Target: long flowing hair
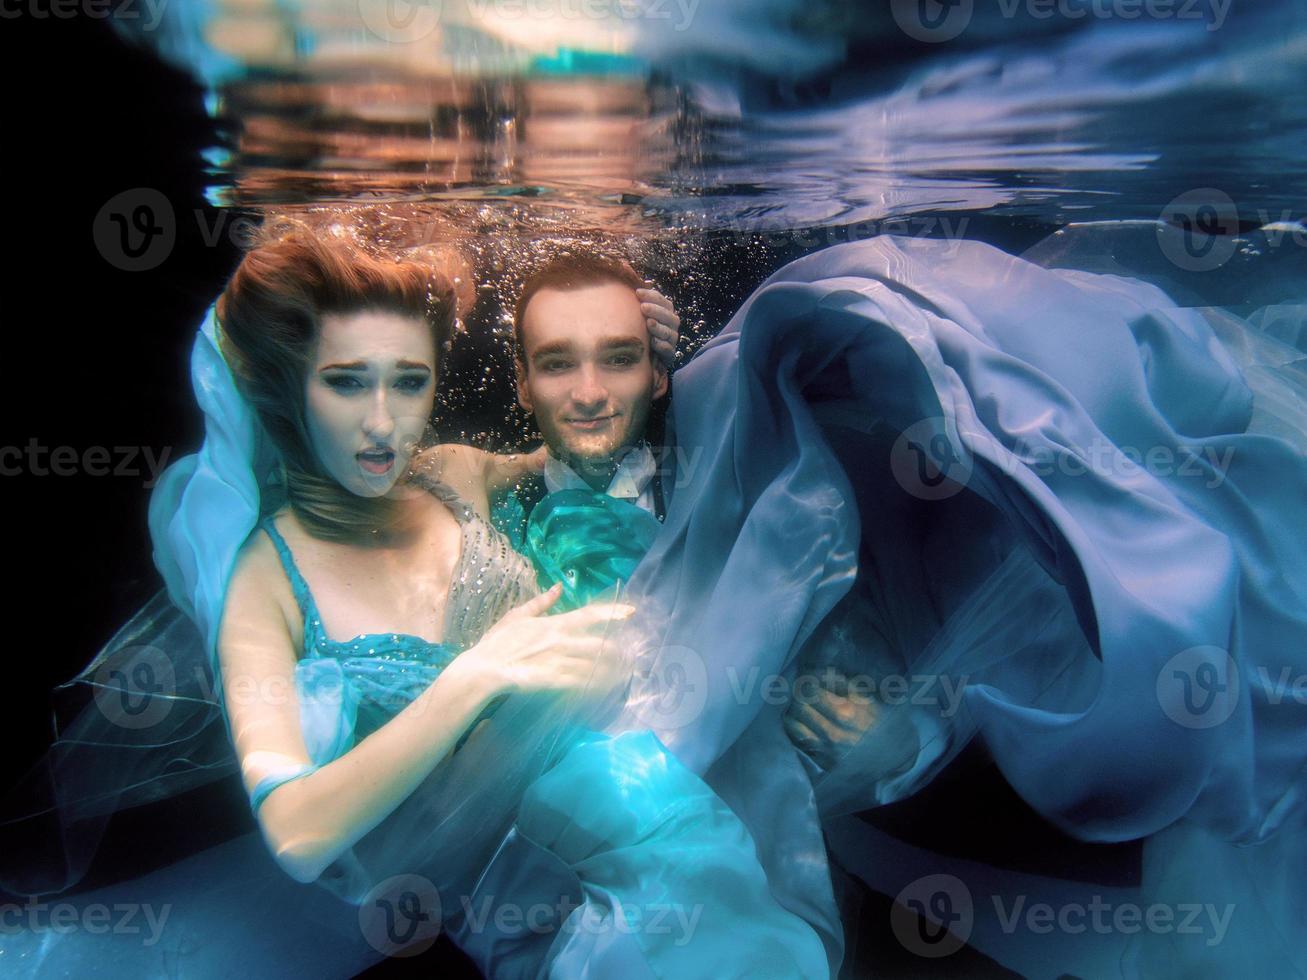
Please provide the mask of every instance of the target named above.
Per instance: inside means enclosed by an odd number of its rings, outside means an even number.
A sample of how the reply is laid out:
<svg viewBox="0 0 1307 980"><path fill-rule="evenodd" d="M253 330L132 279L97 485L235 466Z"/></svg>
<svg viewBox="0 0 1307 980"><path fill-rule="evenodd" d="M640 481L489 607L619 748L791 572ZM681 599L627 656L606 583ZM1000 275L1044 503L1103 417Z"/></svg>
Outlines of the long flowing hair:
<svg viewBox="0 0 1307 980"><path fill-rule="evenodd" d="M305 382L324 316L380 310L423 319L430 327L439 367L452 332L456 308L453 276L437 262L377 256L351 244L309 231L295 231L247 252L217 303L221 348L242 393L252 406L281 457L287 501L304 528L317 538L357 542L389 525L395 516L393 499L370 498L351 493L326 471L314 450L308 429Z"/></svg>

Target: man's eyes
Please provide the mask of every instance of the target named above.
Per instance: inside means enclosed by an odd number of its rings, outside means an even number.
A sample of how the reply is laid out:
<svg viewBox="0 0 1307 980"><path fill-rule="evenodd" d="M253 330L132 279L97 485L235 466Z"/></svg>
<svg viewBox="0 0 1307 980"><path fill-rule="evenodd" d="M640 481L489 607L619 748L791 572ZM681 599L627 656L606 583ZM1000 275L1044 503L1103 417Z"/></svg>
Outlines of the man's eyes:
<svg viewBox="0 0 1307 980"><path fill-rule="evenodd" d="M610 354L603 358L603 362L606 366L620 368L632 367L639 363L641 357L636 353L628 352ZM550 358L537 362L541 371L552 373L559 373L576 368L576 362L570 359Z"/></svg>

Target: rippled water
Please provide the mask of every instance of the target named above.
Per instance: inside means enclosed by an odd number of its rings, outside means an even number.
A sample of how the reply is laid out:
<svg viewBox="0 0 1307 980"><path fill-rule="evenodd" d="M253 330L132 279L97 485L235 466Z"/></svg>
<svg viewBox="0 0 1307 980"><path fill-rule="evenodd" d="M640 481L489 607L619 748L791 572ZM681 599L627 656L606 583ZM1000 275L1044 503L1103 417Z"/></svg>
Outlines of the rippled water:
<svg viewBox="0 0 1307 980"><path fill-rule="evenodd" d="M710 0L335 0L282 2L213 0L168 6L156 29L121 19L117 25L191 70L211 87L209 110L224 124L225 142L208 152L214 203L256 207L317 202L438 202L431 232L604 230L648 233L663 229L752 229L871 222L943 212L1028 215L1053 224L1090 219L1158 218L1170 200L1189 190L1213 188L1235 201L1245 224L1302 218L1307 180L1307 4L1296 0L868 0L862 3L714 2Z"/></svg>
<svg viewBox="0 0 1307 980"><path fill-rule="evenodd" d="M1303 275L1246 275L1247 264L1280 243L1307 244L1307 0L816 0L417 0L195 0L163 6L158 24L120 19L114 25L200 78L223 139L204 154L214 204L313 224L386 250L431 244L457 251L482 295L464 303L466 339L456 346L443 413L450 436L498 448L521 443L529 423L511 399L511 298L534 263L581 240L625 253L673 295L685 321L683 356L718 329L755 283L784 260L822 245L883 233L1000 240L1002 228L1029 222L1038 238L1063 225L1110 221L1149 221L1151 278L1191 291L1200 284L1207 303L1285 302ZM1048 244L1048 257L1072 253L1080 266L1124 272L1112 250L1141 238L1128 230L1110 238Z"/></svg>

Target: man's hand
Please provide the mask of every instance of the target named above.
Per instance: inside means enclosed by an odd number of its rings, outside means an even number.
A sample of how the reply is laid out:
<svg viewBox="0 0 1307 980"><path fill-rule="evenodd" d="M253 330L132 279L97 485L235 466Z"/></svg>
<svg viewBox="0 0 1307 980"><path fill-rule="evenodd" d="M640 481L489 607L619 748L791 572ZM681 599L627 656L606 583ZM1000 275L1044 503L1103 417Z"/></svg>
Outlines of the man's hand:
<svg viewBox="0 0 1307 980"><path fill-rule="evenodd" d="M654 288L652 283L646 280L649 287L636 290L649 332L651 348L656 356L669 371L672 367L679 336L680 318L676 313L670 300Z"/></svg>
<svg viewBox="0 0 1307 980"><path fill-rule="evenodd" d="M801 674L795 684L795 694L786 710L783 720L786 731L793 742L824 770L830 771L838 762L880 718L880 707L866 694L849 690L848 676L834 666L828 666L813 674Z"/></svg>

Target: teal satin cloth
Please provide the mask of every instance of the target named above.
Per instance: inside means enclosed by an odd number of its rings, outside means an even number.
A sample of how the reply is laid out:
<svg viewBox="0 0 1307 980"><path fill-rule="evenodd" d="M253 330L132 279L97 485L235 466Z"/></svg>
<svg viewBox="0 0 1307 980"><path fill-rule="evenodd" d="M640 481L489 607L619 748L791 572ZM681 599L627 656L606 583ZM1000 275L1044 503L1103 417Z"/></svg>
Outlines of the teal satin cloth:
<svg viewBox="0 0 1307 980"><path fill-rule="evenodd" d="M618 582L627 582L651 546L661 526L655 515L626 500L583 489L567 489L547 494L534 508L527 523L522 550L535 566L542 589L561 582L564 591L555 607L560 611L578 608L613 591Z"/></svg>

